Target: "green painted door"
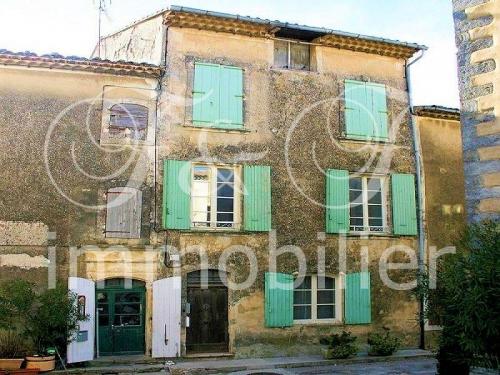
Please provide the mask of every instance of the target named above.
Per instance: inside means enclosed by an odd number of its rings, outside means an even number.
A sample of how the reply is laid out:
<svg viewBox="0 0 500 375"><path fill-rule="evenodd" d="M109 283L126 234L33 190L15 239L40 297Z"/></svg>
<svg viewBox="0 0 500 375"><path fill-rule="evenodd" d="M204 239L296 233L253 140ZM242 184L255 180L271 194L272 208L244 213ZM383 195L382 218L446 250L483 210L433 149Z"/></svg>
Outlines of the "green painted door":
<svg viewBox="0 0 500 375"><path fill-rule="evenodd" d="M104 287L96 289L98 317L98 325L99 355L113 355L144 354L145 350L145 287L139 282L135 281L127 287L126 283L121 279L115 279L111 280L106 280Z"/></svg>

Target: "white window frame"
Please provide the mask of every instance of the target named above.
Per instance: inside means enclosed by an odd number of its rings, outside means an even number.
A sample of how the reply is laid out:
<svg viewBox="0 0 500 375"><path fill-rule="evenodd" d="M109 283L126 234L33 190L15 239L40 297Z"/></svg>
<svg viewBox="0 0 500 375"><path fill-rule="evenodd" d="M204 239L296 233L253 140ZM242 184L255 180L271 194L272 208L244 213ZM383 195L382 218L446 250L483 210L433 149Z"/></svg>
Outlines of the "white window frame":
<svg viewBox="0 0 500 375"><path fill-rule="evenodd" d="M334 302L335 318L331 319L318 319L317 316L317 293L318 291L317 286L318 274L308 274L307 276L311 277L311 319L294 319L293 323L298 325L303 324L342 324L343 318L343 297L342 276L340 275L335 276L329 274L325 274L324 277L332 278L334 279L335 291ZM295 303L292 305L295 306Z"/></svg>
<svg viewBox="0 0 500 375"><path fill-rule="evenodd" d="M388 227L387 210L387 195L388 191L387 186L387 177L384 175L370 174L372 175L349 175L349 182L351 178L362 178L362 195L363 217L363 226L364 230L360 231L351 229L350 214L351 201L349 197L349 232L352 234L364 234L368 235L387 234L391 231ZM382 221L382 231L370 231L369 228L368 203L368 179L379 178L381 185L381 199ZM351 189L349 185L349 195Z"/></svg>
<svg viewBox="0 0 500 375"><path fill-rule="evenodd" d="M303 71L311 71L311 53L312 55L311 47L312 43L309 43L297 40L287 39L275 38L274 41L278 41L287 43L287 67L278 67L276 68L288 70ZM296 44L307 45L309 49L309 58L308 69L299 69L291 68L291 46L292 44ZM273 65L274 63L274 54L273 56ZM274 45L273 47L273 53L274 51Z"/></svg>
<svg viewBox="0 0 500 375"><path fill-rule="evenodd" d="M209 191L210 201L210 227L194 226L193 223L193 208L194 201L191 188L191 202L190 211L191 229L198 231L239 231L241 228L241 167L236 165L213 164L197 163L193 163L191 170L191 187L193 186L194 178L194 172L196 167L207 167L210 171ZM217 207L217 194L213 192L217 192L217 169L233 169L234 183L233 187L234 191L233 202L233 227L217 227L217 210L212 209Z"/></svg>

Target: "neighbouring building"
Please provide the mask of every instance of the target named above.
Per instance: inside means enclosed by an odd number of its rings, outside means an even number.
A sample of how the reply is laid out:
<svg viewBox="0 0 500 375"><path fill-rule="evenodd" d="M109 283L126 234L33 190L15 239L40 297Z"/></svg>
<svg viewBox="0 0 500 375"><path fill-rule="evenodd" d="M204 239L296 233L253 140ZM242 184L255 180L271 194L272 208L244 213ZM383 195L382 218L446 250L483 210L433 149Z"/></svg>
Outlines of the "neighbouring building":
<svg viewBox="0 0 500 375"><path fill-rule="evenodd" d="M455 244L458 236L464 228L465 222L465 202L461 131L459 110L455 109L437 106L419 106L414 108L414 112L418 129L422 156L422 167L424 184L426 241L428 246L435 246L439 249Z"/></svg>
<svg viewBox="0 0 500 375"><path fill-rule="evenodd" d="M319 338L331 332L352 331L362 344L369 333L389 326L410 348L419 345L418 300L411 289L417 270L379 270L380 261L409 262L411 254L400 249L418 249L415 155L405 70L407 62L424 46L324 29L173 6L102 39L91 60L0 51L1 188L4 193L0 207L0 279L26 278L44 286L69 279L69 288L81 295L91 319L82 323L78 340L69 346L70 362L89 360L98 355L148 354L158 358L210 352L235 354L240 357L319 352ZM426 191L443 185L432 173L455 175L450 164L432 151L433 134L440 129L458 134L456 113L444 119L424 111L417 123L422 135ZM459 222L461 199L457 196L442 198L447 209L431 197L425 201L433 220L443 215ZM301 275L301 266L306 266L306 277L294 286L294 278ZM248 287L238 287L243 281L254 278ZM436 231L427 240L441 241ZM403 287L389 287L386 279Z"/></svg>
<svg viewBox="0 0 500 375"><path fill-rule="evenodd" d="M499 66L500 48L498 24L500 15L500 0L454 0L454 15L458 53L458 69L461 103L461 115L466 194L468 220L473 222L485 219L500 220L500 104L500 79Z"/></svg>
<svg viewBox="0 0 500 375"><path fill-rule="evenodd" d="M438 267L437 261L433 261L434 254L450 246L455 246L466 224L465 209L464 175L460 118L460 110L438 106L418 106L413 108L415 117L422 160L421 169L423 184L424 208L424 218L426 250L425 262L430 273L432 264ZM426 331L425 338L426 347L435 347L440 335L440 311L428 311L425 327ZM432 292L430 298L435 298Z"/></svg>

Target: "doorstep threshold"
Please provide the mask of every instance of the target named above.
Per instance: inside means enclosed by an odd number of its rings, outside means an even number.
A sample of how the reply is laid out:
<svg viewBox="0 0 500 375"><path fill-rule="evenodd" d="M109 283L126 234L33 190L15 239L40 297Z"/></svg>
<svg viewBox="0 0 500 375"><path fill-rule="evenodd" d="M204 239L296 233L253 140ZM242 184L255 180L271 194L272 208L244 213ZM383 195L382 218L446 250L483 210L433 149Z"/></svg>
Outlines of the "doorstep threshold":
<svg viewBox="0 0 500 375"><path fill-rule="evenodd" d="M207 359L228 358L234 357L234 353L224 352L207 352L205 353L202 352L198 353L191 353L187 354L181 358L196 359Z"/></svg>

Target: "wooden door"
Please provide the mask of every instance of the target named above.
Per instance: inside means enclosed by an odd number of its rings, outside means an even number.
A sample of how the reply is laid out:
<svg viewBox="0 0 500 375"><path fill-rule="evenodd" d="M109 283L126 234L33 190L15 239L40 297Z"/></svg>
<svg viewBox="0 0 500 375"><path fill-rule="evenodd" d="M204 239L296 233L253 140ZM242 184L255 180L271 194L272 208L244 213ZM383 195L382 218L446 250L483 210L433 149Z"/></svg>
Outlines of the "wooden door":
<svg viewBox="0 0 500 375"><path fill-rule="evenodd" d="M97 291L98 326L99 354L106 355L144 354L145 350L145 291L144 287L133 286L132 288L125 288L120 285L113 284Z"/></svg>
<svg viewBox="0 0 500 375"><path fill-rule="evenodd" d="M190 325L187 329L187 350L190 352L228 352L228 326L227 289L224 287L211 287L207 289L193 288L188 288L188 300L190 304Z"/></svg>

